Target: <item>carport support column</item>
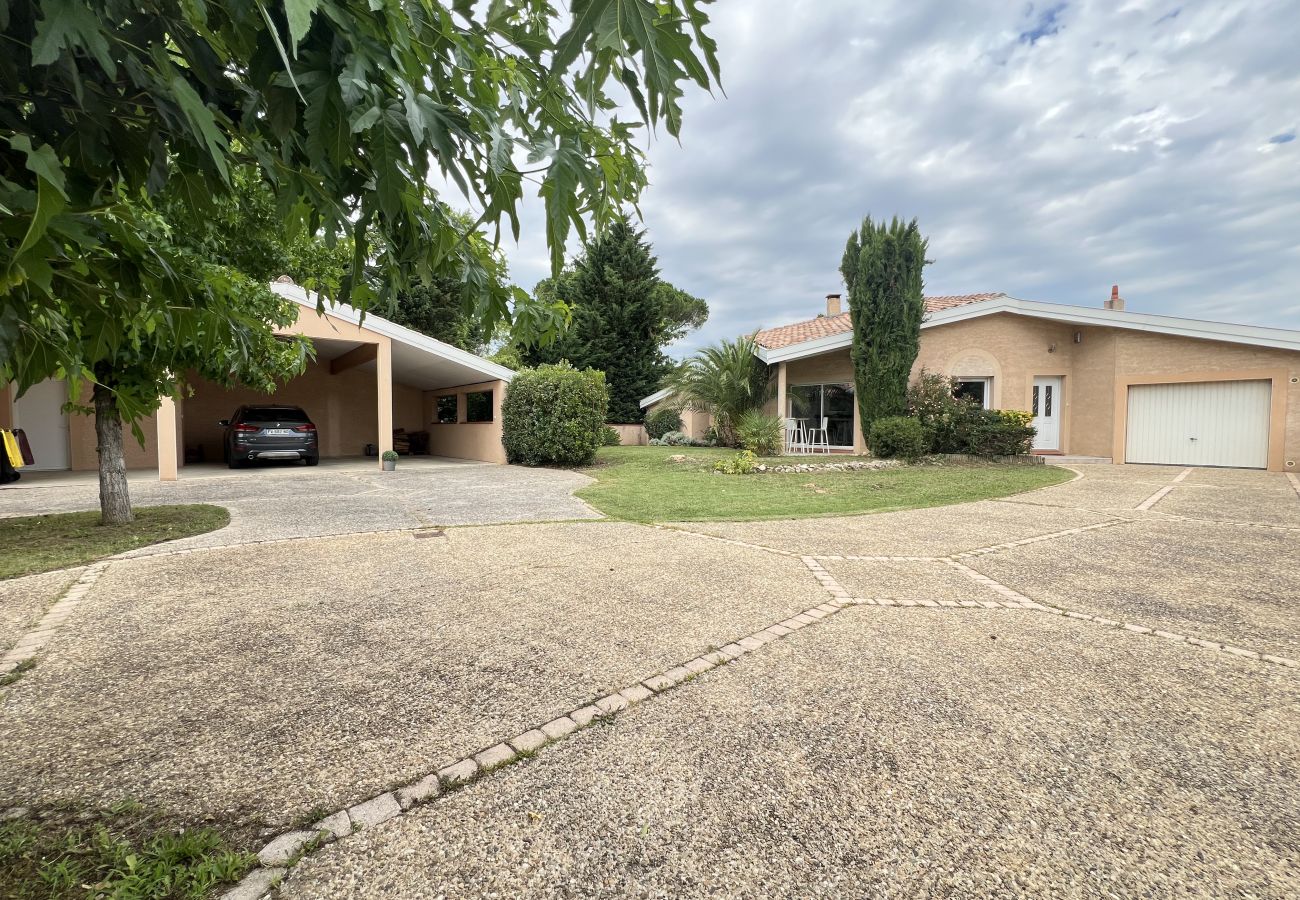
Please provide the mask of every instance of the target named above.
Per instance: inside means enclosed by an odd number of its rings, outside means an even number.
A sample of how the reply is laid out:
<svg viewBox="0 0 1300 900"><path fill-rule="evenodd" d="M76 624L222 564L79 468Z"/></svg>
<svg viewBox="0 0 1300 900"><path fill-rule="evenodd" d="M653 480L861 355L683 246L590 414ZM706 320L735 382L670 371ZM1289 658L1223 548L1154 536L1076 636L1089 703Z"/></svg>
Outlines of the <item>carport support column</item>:
<svg viewBox="0 0 1300 900"><path fill-rule="evenodd" d="M164 396L156 414L156 427L157 435L156 446L159 480L166 482L176 481L178 476L178 419L176 402L171 396Z"/></svg>
<svg viewBox="0 0 1300 900"><path fill-rule="evenodd" d="M782 421L784 427L785 420L789 415L787 393L788 388L787 377L787 365L784 361L777 364L777 415Z"/></svg>
<svg viewBox="0 0 1300 900"><path fill-rule="evenodd" d="M378 435L377 444L380 455L393 448L392 360L392 351L391 344L386 338L377 345L376 367L378 422ZM382 470L382 457L378 464Z"/></svg>

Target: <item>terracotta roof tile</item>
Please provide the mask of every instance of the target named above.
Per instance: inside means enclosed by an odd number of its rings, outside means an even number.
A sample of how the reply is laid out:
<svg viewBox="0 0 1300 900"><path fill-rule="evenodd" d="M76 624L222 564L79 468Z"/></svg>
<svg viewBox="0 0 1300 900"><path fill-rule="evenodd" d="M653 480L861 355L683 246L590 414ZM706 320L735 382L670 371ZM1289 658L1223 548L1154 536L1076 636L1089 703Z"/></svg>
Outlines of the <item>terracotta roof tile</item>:
<svg viewBox="0 0 1300 900"><path fill-rule="evenodd" d="M846 312L833 316L823 316L789 325L758 331L754 337L755 342L768 349L777 349L821 338L851 332L850 313ZM1005 296L1001 291L966 295L930 296L925 298L926 312L930 313Z"/></svg>

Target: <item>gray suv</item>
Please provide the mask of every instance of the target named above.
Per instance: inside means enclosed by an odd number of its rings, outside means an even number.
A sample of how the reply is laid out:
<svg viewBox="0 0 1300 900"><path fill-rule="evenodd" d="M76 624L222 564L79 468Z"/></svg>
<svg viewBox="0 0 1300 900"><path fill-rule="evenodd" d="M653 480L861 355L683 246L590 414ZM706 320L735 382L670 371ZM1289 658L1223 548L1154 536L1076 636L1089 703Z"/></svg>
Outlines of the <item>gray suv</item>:
<svg viewBox="0 0 1300 900"><path fill-rule="evenodd" d="M240 406L230 419L220 420L219 424L225 428L224 445L224 457L230 468L239 468L255 460L303 460L309 467L319 463L319 446L317 429L303 409L294 406L278 405Z"/></svg>

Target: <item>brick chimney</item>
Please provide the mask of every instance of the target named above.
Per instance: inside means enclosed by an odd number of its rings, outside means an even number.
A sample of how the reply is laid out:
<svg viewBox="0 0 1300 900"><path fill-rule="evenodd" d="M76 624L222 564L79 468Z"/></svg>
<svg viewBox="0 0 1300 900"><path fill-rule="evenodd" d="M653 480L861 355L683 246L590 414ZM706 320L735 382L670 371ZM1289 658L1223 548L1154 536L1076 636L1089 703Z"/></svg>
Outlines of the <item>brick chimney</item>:
<svg viewBox="0 0 1300 900"><path fill-rule="evenodd" d="M841 294L836 293L826 295L826 315L830 317L838 315L842 313L841 300Z"/></svg>
<svg viewBox="0 0 1300 900"><path fill-rule="evenodd" d="M1125 309L1125 301L1120 297L1118 285L1113 285L1110 298L1104 303L1104 307L1111 310L1122 311Z"/></svg>

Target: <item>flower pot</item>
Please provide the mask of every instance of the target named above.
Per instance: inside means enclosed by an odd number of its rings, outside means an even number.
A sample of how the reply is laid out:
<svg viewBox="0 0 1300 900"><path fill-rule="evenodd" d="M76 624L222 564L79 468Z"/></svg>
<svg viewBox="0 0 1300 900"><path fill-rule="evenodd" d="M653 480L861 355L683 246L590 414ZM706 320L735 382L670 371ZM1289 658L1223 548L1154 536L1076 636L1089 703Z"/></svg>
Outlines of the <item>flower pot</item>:
<svg viewBox="0 0 1300 900"><path fill-rule="evenodd" d="M396 464L396 460L381 460L382 470L385 471L395 471Z"/></svg>

